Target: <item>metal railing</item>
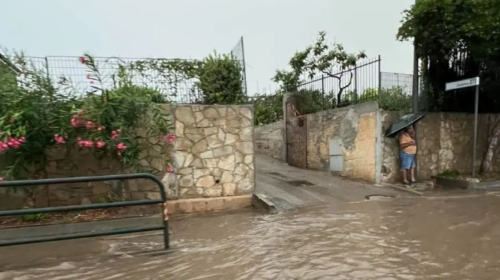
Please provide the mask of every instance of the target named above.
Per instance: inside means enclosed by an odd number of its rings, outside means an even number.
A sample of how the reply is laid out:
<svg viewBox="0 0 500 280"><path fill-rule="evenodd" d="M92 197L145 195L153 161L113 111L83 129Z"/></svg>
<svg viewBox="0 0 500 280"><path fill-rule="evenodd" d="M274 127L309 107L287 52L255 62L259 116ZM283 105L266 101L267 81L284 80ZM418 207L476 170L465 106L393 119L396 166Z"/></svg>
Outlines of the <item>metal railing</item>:
<svg viewBox="0 0 500 280"><path fill-rule="evenodd" d="M165 249L169 249L169 232L168 228L169 222L166 200L165 186L158 178L151 174L144 173L124 174L117 175L95 176L33 180L25 180L0 182L0 188L15 187L23 187L45 185L69 183L95 182L98 181L112 181L138 179L149 179L156 183L160 191L161 199L131 201L107 203L102 203L86 205L80 205L53 207L0 211L0 217L5 216L15 216L33 214L75 211L121 207L145 205L156 204L160 203L163 207L163 220L161 225L144 227L116 229L105 231L84 233L45 237L29 239L24 239L2 242L0 242L0 247L27 244L85 238L122 234L159 230L163 230L164 244Z"/></svg>
<svg viewBox="0 0 500 280"><path fill-rule="evenodd" d="M337 69L328 75L324 74L320 77L311 80L307 79L303 80L297 87L298 93L302 93L309 96L308 100L301 101L306 108L304 113L311 113L342 106L355 104L373 100L378 100L378 93L381 88L381 56L376 57L378 58L368 59L359 62L355 67L344 69ZM339 101L337 94L342 93Z"/></svg>

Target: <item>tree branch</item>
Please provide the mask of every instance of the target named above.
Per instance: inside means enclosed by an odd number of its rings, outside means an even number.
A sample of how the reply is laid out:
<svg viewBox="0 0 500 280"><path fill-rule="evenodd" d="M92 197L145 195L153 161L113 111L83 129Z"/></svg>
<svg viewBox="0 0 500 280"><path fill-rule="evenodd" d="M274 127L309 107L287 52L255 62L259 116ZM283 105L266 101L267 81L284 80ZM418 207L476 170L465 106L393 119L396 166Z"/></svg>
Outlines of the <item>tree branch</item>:
<svg viewBox="0 0 500 280"><path fill-rule="evenodd" d="M343 87L341 86L341 82L339 79L339 87L340 89L337 95L337 104L339 104L341 103L341 99L343 91L351 85L353 76L352 72L350 72L350 76L348 84Z"/></svg>

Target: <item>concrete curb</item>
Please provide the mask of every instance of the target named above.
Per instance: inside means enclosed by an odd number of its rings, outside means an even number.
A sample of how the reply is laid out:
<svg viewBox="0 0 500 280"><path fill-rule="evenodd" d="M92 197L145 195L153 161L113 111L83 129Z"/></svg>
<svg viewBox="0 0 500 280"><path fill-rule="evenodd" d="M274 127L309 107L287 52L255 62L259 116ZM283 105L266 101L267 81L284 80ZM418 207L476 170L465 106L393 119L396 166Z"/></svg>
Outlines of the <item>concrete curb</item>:
<svg viewBox="0 0 500 280"><path fill-rule="evenodd" d="M0 230L0 240L4 241L16 239L26 239L37 238L55 235L62 235L104 231L105 230L111 230L119 228L142 227L157 225L161 224L162 220L162 215L159 214L155 215L139 217L87 222L50 225L30 226L17 228L13 228ZM176 214L226 210L232 210L252 207L252 195L242 195L242 196L207 198L172 200L167 202L170 214Z"/></svg>
<svg viewBox="0 0 500 280"><path fill-rule="evenodd" d="M252 197L252 206L259 209L263 209L267 211L271 214L276 214L277 210L275 204L268 199L267 195L258 193L254 193Z"/></svg>
<svg viewBox="0 0 500 280"><path fill-rule="evenodd" d="M205 212L210 211L231 210L247 208L252 206L252 195L242 195L240 196L217 197L213 198L200 198L188 199L172 200L167 202L168 210L170 214L180 214L184 213Z"/></svg>
<svg viewBox="0 0 500 280"><path fill-rule="evenodd" d="M410 193L414 195L423 196L424 194L425 193L421 192L415 190L400 186L392 184L390 184L384 183L386 184L382 184L382 186L386 186L399 191Z"/></svg>

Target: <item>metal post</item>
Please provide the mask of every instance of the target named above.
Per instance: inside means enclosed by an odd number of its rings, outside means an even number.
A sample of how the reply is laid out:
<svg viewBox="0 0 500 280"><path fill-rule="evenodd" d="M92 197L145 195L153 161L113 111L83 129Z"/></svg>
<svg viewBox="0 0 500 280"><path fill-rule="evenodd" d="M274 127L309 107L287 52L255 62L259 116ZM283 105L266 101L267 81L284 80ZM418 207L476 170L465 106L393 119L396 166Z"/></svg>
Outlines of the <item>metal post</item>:
<svg viewBox="0 0 500 280"><path fill-rule="evenodd" d="M417 52L416 38L414 38L413 47L413 74L412 95L412 103L413 113L417 115L419 110L418 105L418 91L419 85L418 87L419 79L419 72L418 74L419 61L418 57ZM415 0L415 4L417 4L418 0Z"/></svg>
<svg viewBox="0 0 500 280"><path fill-rule="evenodd" d="M414 114L418 114L419 112L418 100L419 78L419 68L419 60L417 52L416 38L414 38L413 47L413 73L412 96L412 110ZM417 153L415 156L415 168L414 172L417 179L418 181L418 150L417 148ZM415 142L418 148L418 141L417 124L414 125L415 137ZM415 4L417 4L418 0L415 0Z"/></svg>
<svg viewBox="0 0 500 280"><path fill-rule="evenodd" d="M358 99L358 95L357 84L358 84L357 77L357 65L355 65L354 70L354 84L355 100L357 104Z"/></svg>
<svg viewBox="0 0 500 280"><path fill-rule="evenodd" d="M381 57L379 54L378 59L378 101L380 105L381 95L381 88L382 90L381 81L382 72L381 69Z"/></svg>
<svg viewBox="0 0 500 280"><path fill-rule="evenodd" d="M244 47L243 36L241 36L241 43L242 55L243 63L242 68L244 77L245 95L246 96L248 96L247 87L247 83L246 68Z"/></svg>
<svg viewBox="0 0 500 280"><path fill-rule="evenodd" d="M47 81L50 81L50 71L48 59L47 57L44 58L45 62L46 74Z"/></svg>
<svg viewBox="0 0 500 280"><path fill-rule="evenodd" d="M475 178L475 172L476 168L475 168L477 144L477 135L478 127L477 129L478 121L478 117L479 97L479 85L476 85L475 98L475 103L474 122L474 127L473 146L473 152L472 171L472 178Z"/></svg>
<svg viewBox="0 0 500 280"><path fill-rule="evenodd" d="M166 202L162 204L163 208L163 223L164 247L165 249L169 249L170 245L169 236L169 222L168 207Z"/></svg>
<svg viewBox="0 0 500 280"><path fill-rule="evenodd" d="M324 75L322 75L321 78L322 94L322 110L325 110L325 98L324 83Z"/></svg>

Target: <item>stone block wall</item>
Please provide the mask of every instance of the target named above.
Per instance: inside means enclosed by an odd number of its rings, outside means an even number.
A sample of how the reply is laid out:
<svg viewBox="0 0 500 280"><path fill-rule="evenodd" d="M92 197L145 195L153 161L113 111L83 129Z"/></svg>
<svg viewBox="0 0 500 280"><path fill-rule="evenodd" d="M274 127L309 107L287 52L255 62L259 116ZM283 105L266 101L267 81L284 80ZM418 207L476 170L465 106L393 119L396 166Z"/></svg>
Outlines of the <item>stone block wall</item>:
<svg viewBox="0 0 500 280"><path fill-rule="evenodd" d="M376 132L378 105L375 101L341 108L333 109L307 115L307 164L308 168L324 170L329 172L329 140L333 138L342 138L344 163L344 170L340 175L355 179L361 179L371 182L375 182L375 150L377 134Z"/></svg>
<svg viewBox="0 0 500 280"><path fill-rule="evenodd" d="M253 106L230 106L170 105L166 104L161 107L170 112L177 140L174 145L161 142L154 136L149 139L151 149L140 154L141 165L155 169L165 186L168 200L201 197L229 196L252 193L255 187L253 136ZM35 206L39 207L98 203L111 200L132 200L161 198L156 183L146 180L128 180L121 182L100 182L52 185L35 189ZM120 163L105 159L97 159L86 149L75 150L70 153L62 149L56 149L51 152L52 159L48 168L48 178L55 178L120 174ZM18 209L24 206L26 196L22 191L10 194L0 189L0 209ZM174 173L167 173L166 159L173 157ZM138 134L147 138L146 129L139 129Z"/></svg>
<svg viewBox="0 0 500 280"><path fill-rule="evenodd" d="M284 121L280 121L266 125L256 126L254 130L255 152L257 153L266 155L281 161L285 161L284 154L285 145L284 144L285 141L284 136Z"/></svg>
<svg viewBox="0 0 500 280"><path fill-rule="evenodd" d="M136 180L92 182L50 185L33 188L34 207L40 207L74 205L100 203L117 200L132 200L160 198L159 190L156 184L148 180ZM48 178L62 178L84 176L91 176L114 175L127 172L121 170L119 162L104 158L98 159L87 149L76 149L70 152L63 149L55 149L50 152L51 160L47 169ZM153 145L151 150L142 154L141 165L145 167L154 167L160 177L164 177L166 168L165 164L169 151L163 149L163 144L159 143ZM14 193L8 193L0 191L0 209L18 209L24 207L27 195L21 187Z"/></svg>
<svg viewBox="0 0 500 280"><path fill-rule="evenodd" d="M389 128L391 124L395 123L401 115L397 112L393 112L381 111L380 115L380 119L382 128L380 134L381 139L382 139L380 148L382 153L381 159L382 163L381 174L381 181L387 183L398 182L402 180L399 164L399 149L398 142L397 138L392 138L384 137L385 131Z"/></svg>
<svg viewBox="0 0 500 280"><path fill-rule="evenodd" d="M418 180L427 180L431 177L448 170L457 170L465 174L470 174L472 170L473 140L473 130L474 118L473 114L457 113L426 113L424 119L418 123L417 130L418 158ZM399 170L399 151L397 140L390 138L384 138L382 147L383 153L382 177L384 182L393 182L402 180ZM479 167L483 156L486 150L487 146L488 124L497 120L500 116L484 114L479 115L477 157L475 164L476 171ZM388 128L390 124L397 121L399 115L394 112L382 112L383 126L383 131ZM495 158L495 169L500 170L500 158Z"/></svg>
<svg viewBox="0 0 500 280"><path fill-rule="evenodd" d="M253 107L249 106L197 105L177 105L173 110L175 122L175 134L177 139L174 150L174 168L177 175L177 189L175 193L177 198L188 198L209 197L230 196L252 193L255 186L253 131Z"/></svg>

